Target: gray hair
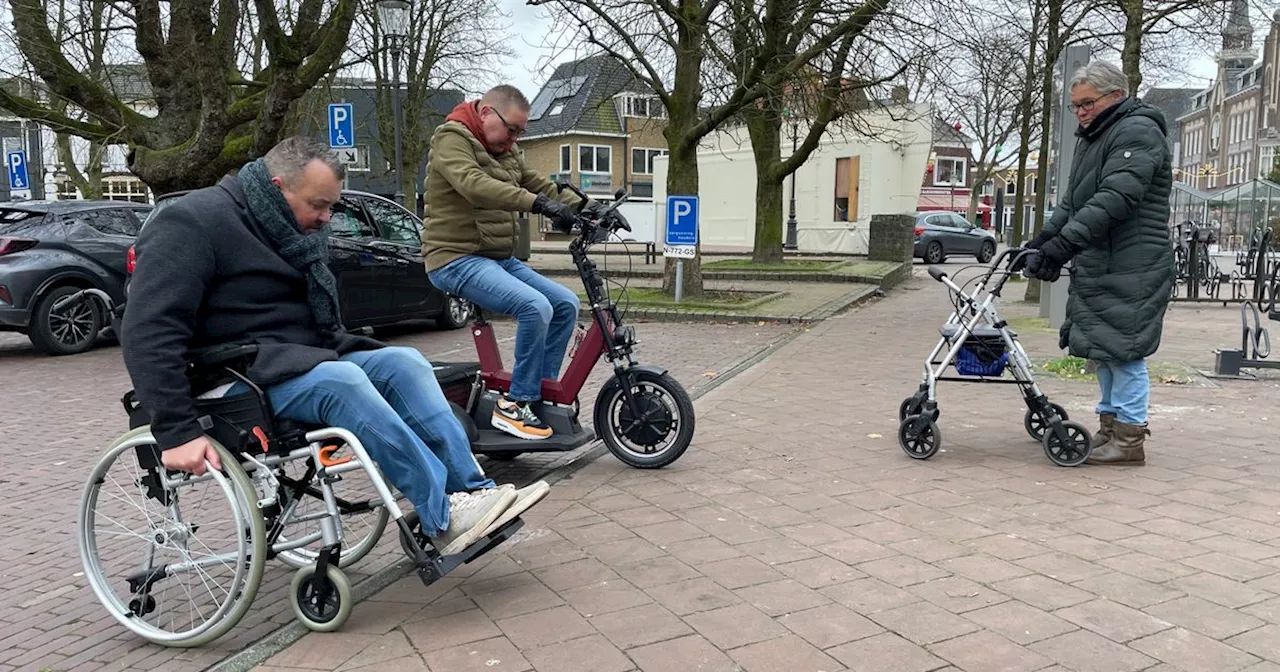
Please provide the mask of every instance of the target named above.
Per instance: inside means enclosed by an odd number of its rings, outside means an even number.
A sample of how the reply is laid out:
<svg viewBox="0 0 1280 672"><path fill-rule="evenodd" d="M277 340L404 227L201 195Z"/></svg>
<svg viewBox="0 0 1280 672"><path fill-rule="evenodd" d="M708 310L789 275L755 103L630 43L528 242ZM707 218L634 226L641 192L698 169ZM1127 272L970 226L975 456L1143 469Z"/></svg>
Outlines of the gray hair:
<svg viewBox="0 0 1280 672"><path fill-rule="evenodd" d="M1106 61L1092 61L1076 71L1068 86L1069 90L1081 85L1089 85L1102 95L1106 95L1118 91L1128 96L1128 79L1120 68Z"/></svg>
<svg viewBox="0 0 1280 672"><path fill-rule="evenodd" d="M500 84L487 91L481 99L482 104L500 108L504 111L516 107L523 111L529 111L531 107L530 103L521 91L512 85Z"/></svg>
<svg viewBox="0 0 1280 672"><path fill-rule="evenodd" d="M331 169L340 181L345 177L345 167L341 164L333 151L324 143L317 139L304 136L292 136L282 141L268 151L264 158L267 170L271 176L281 178L286 184L293 185L306 167L314 160L319 160Z"/></svg>

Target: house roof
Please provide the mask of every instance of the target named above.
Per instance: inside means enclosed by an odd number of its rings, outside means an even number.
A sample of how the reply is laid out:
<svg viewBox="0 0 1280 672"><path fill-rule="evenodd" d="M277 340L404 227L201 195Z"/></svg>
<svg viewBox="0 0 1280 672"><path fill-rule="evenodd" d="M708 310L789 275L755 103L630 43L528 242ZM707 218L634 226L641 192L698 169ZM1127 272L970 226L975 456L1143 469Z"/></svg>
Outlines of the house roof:
<svg viewBox="0 0 1280 672"><path fill-rule="evenodd" d="M623 135L622 121L613 101L614 96L624 91L647 92L647 88L635 80L629 69L610 55L602 54L559 65L532 102L526 137L535 138L540 136L561 135L573 132Z"/></svg>
<svg viewBox="0 0 1280 672"><path fill-rule="evenodd" d="M969 149L973 142L969 136L961 131L956 129L953 124L949 123L940 116L935 116L933 127L933 141L935 144L940 143L954 143Z"/></svg>

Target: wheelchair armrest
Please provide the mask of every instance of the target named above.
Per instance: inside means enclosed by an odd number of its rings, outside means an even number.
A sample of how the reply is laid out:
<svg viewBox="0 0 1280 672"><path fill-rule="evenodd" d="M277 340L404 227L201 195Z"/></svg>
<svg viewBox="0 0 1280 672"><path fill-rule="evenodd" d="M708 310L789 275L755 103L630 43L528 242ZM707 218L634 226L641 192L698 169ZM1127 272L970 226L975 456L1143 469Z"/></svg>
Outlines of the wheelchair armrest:
<svg viewBox="0 0 1280 672"><path fill-rule="evenodd" d="M192 352L187 356L188 365L191 369L206 370L226 366L239 360L252 358L258 351L258 346L254 344L225 344L201 349Z"/></svg>

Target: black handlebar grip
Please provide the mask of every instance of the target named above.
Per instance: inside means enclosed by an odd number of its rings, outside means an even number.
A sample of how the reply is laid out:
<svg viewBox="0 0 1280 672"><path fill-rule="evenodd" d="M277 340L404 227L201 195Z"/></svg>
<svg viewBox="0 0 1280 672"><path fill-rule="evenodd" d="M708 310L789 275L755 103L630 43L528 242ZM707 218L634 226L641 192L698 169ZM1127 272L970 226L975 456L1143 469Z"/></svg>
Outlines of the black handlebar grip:
<svg viewBox="0 0 1280 672"><path fill-rule="evenodd" d="M946 272L938 266L931 266L928 268L928 272L931 277L937 281L941 282L943 278L947 276Z"/></svg>

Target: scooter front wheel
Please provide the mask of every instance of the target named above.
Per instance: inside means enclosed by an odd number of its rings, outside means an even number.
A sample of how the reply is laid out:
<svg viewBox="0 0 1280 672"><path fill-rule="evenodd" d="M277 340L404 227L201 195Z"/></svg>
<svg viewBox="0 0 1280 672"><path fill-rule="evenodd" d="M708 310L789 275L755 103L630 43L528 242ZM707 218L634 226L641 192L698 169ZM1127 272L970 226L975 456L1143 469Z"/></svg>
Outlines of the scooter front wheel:
<svg viewBox="0 0 1280 672"><path fill-rule="evenodd" d="M613 378L601 389L595 405L594 420L596 433L615 456L624 463L637 468L661 468L675 462L691 444L695 428L695 417L692 401L683 387L670 375L641 370L629 372L621 377L629 379L634 406L629 401L619 376Z"/></svg>

